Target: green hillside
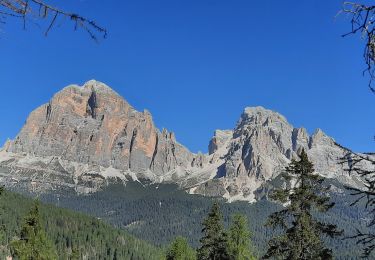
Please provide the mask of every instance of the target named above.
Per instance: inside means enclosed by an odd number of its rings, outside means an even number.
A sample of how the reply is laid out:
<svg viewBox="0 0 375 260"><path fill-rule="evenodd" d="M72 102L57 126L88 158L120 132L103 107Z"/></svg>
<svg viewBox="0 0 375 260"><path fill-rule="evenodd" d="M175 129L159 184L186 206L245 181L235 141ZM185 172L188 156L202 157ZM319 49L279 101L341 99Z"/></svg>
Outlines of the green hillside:
<svg viewBox="0 0 375 260"><path fill-rule="evenodd" d="M42 200L98 217L117 227L124 229L139 238L147 241L155 245L166 245L178 235L185 237L192 246L198 247L201 234L201 223L212 205L213 199L197 195L191 195L177 189L175 185L148 185L144 186L135 182L129 182L126 187L120 184L111 184L102 191L88 195L82 195L78 196L71 192L60 192L58 201L56 194L43 194ZM249 220L249 227L253 234L253 243L260 255L264 252L267 243L274 231L264 226L267 216L280 207L266 200L262 200L252 205L246 202L220 203L225 222L227 226L231 215L238 212L247 216ZM331 194L332 199L336 202L336 206L323 217L328 221L335 223L344 230L346 236L353 234L355 228L366 229L366 216L361 207L350 207L349 205L353 199L338 183L330 181L340 188L340 192L335 192ZM361 249L353 240L347 239L327 240L329 247L333 249L337 259L354 259L361 254Z"/></svg>
<svg viewBox="0 0 375 260"><path fill-rule="evenodd" d="M40 209L42 220L45 225L47 236L55 245L60 259L160 259L161 254L161 250L145 242L130 235L125 231L117 229L110 225L103 222L102 220L69 210L60 208L50 205L42 204ZM2 233L1 238L1 246L0 259L5 259L5 256L9 254L8 246L11 240L17 237L26 215L33 204L33 200L6 190L0 198L1 218L1 223L5 229ZM76 258L73 258L73 252Z"/></svg>

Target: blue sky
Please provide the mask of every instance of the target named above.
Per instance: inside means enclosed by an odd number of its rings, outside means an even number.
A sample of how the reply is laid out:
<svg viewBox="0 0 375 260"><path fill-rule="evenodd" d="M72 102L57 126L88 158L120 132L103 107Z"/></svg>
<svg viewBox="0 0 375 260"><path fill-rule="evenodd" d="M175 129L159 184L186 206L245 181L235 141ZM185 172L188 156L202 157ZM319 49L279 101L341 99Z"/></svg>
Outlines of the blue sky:
<svg viewBox="0 0 375 260"><path fill-rule="evenodd" d="M343 2L339 0L302 1L196 0L135 0L131 1L97 0L84 1L68 0L63 7L94 19L109 30L108 39L96 45L83 31L73 32L73 25L67 21L60 21L48 37L43 37L43 30L29 23L25 32L20 22L9 20L7 25L1 26L0 39L0 89L0 142L15 137L31 111L49 100L54 93L70 83L82 84L87 80L96 79L104 82L113 88L138 110L149 109L158 128L165 127L175 132L178 140L193 151L207 151L208 142L215 129L229 129L233 127L245 107L260 105L280 112L296 127L305 126L311 134L318 126L342 144L358 151L374 151L373 136L375 132L374 114L375 110L375 96L370 93L367 87L367 79L362 76L364 65L362 60L363 42L356 36L342 39L341 35L350 29L349 20L343 16L334 19Z"/></svg>

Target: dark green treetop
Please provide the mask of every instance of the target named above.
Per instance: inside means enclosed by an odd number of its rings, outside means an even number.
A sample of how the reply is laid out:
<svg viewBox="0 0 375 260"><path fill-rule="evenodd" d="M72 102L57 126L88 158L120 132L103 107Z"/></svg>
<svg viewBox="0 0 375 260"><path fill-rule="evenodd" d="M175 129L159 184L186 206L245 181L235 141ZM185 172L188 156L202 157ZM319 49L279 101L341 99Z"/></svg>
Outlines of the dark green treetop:
<svg viewBox="0 0 375 260"><path fill-rule="evenodd" d="M228 231L228 250L230 259L237 260L254 260L256 259L251 251L252 247L251 242L251 234L248 227L248 223L247 219L244 215L240 214L236 214L232 217L232 221Z"/></svg>
<svg viewBox="0 0 375 260"><path fill-rule="evenodd" d="M280 228L284 231L281 235L273 238L268 242L269 246L264 258L289 259L325 259L333 259L332 251L324 246L321 236L326 235L332 238L339 236L342 232L337 229L336 225L321 222L314 217L314 212L324 213L333 207L335 203L330 203L330 199L326 194L329 188L323 184L324 178L314 173L313 165L309 160L306 153L303 149L300 155L300 160L292 160L286 170L282 175L283 179L292 184L280 189L276 189L271 195L271 199L287 205L282 210L272 213L269 217L266 225L275 229Z"/></svg>
<svg viewBox="0 0 375 260"><path fill-rule="evenodd" d="M168 260L195 260L196 258L196 253L194 249L190 247L186 239L186 238L181 237L177 237L171 244L168 249L167 251L166 258Z"/></svg>
<svg viewBox="0 0 375 260"><path fill-rule="evenodd" d="M203 222L203 228L202 230L203 236L200 240L201 246L198 250L198 260L215 260L230 259L227 250L227 236L224 229L223 219L218 202L215 202L212 207L207 217Z"/></svg>
<svg viewBox="0 0 375 260"><path fill-rule="evenodd" d="M57 254L55 249L51 241L47 238L44 230L42 227L41 219L39 211L39 202L35 202L29 213L25 218L20 234L20 239L11 242L10 247L12 255L15 259L26 260L50 260L57 259Z"/></svg>

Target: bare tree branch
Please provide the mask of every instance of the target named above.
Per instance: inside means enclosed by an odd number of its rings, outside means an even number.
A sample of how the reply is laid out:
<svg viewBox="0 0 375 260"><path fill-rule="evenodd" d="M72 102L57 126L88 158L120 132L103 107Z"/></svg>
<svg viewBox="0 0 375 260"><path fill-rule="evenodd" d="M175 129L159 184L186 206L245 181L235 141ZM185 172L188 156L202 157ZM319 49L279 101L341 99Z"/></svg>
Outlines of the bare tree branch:
<svg viewBox="0 0 375 260"><path fill-rule="evenodd" d="M102 38L107 38L107 30L104 28L96 24L96 22L88 19L77 14L65 11L54 6L50 5L44 0L0 0L0 23L6 23L6 18L18 18L23 20L23 25L25 29L28 20L46 20L49 24L44 34L47 35L53 27L59 16L64 17L70 19L74 24L74 29L76 30L80 28L86 31L89 35L92 40L98 41L99 34Z"/></svg>
<svg viewBox="0 0 375 260"><path fill-rule="evenodd" d="M364 183L364 187L360 189L358 188L346 186L346 188L355 199L350 205L353 206L363 201L365 208L370 216L370 221L366 224L369 228L375 226L375 158L374 154L362 154L351 151L351 150L336 143L340 147L346 151L346 154L339 160L339 164L346 166L346 171L350 174L355 173L359 175ZM356 234L347 238L357 239L356 243L363 246L363 257L368 257L375 249L375 234L369 233L365 233L359 230L357 230Z"/></svg>
<svg viewBox="0 0 375 260"><path fill-rule="evenodd" d="M368 73L370 78L369 83L369 87L371 91L375 94L375 89L373 85L373 81L375 80L375 5L369 6L357 3L351 2L344 2L343 7L340 13L344 13L350 16L351 22L351 31L341 36L345 37L349 35L360 33L362 38L364 39L366 43L363 56L367 67L363 73Z"/></svg>

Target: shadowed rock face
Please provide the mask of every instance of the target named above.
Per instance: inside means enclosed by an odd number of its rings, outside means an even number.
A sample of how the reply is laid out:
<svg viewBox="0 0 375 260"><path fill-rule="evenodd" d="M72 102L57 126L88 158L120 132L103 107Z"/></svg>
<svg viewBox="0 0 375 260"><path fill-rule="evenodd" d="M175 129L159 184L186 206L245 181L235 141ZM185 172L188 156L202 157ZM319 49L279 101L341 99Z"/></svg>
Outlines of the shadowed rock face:
<svg viewBox="0 0 375 260"><path fill-rule="evenodd" d="M305 128L295 128L287 122L283 116L276 112L259 107L253 107L245 109L234 131L232 140L230 144L226 158L226 175L229 177L254 177L258 179L268 180L281 172L291 159L297 159L303 148L317 165L317 170L328 170L328 168L320 167L317 156L319 153L324 157L328 156L326 147L329 147L336 151L332 153L337 157L328 159L330 171L334 169L337 173L343 169L337 165L337 159L344 155L344 151L336 145L334 140L326 135L319 129L310 137Z"/></svg>
<svg viewBox="0 0 375 260"><path fill-rule="evenodd" d="M210 156L212 154L213 154L219 150L217 149L223 148L228 140L230 140L233 136L233 131L231 130L216 130L213 137L212 138L209 143L209 147L208 148Z"/></svg>
<svg viewBox="0 0 375 260"><path fill-rule="evenodd" d="M58 156L65 160L88 164L96 164L106 167L110 166L122 170L130 170L134 172L143 172L150 170L157 175L163 174L179 166L186 167L193 162L195 155L191 153L184 147L176 142L173 133L169 133L164 129L161 133L154 125L151 114L147 111L138 112L114 91L102 83L95 81L89 81L82 87L74 85L66 87L52 98L49 103L41 106L31 113L20 133L8 146L7 151L15 153L25 153L40 157L51 156Z"/></svg>
<svg viewBox="0 0 375 260"><path fill-rule="evenodd" d="M54 96L49 102L33 111L15 140L7 142L0 152L0 182L13 184L22 180L25 185L33 184L33 188L47 189L57 189L62 186L74 187L79 191L95 191L106 183L107 178L134 179L148 179L154 182L173 182L193 193L209 196L221 196L233 200L255 201L255 191L280 174L292 159L305 149L314 165L316 172L326 177L334 178L345 184L360 186L361 182L354 175L349 176L344 172L345 165L338 165L338 159L344 156L345 151L319 129L310 136L304 128L293 128L282 115L262 107L246 108L233 130L217 130L209 144L209 154L194 154L176 141L174 135L166 130L159 131L154 125L151 114L147 111L138 112L113 90L102 83L92 80L82 86L72 85L65 88Z"/></svg>
<svg viewBox="0 0 375 260"><path fill-rule="evenodd" d="M326 177L336 179L343 183L359 187L361 183L356 176L348 176L344 170L347 166L338 164L339 159L345 155L346 151L336 144L334 140L318 129L310 137L305 128L295 128L279 113L260 107L250 107L245 109L233 131L216 131L210 143L210 156L215 159L215 153L225 145L226 150L221 152L222 163L218 168L218 177L198 186L194 191L201 194L223 196L231 200L243 199L251 201L255 199L254 191L262 187L266 182L275 178L282 172L292 159L297 159L303 148L308 153L310 160L314 163L316 172Z"/></svg>

